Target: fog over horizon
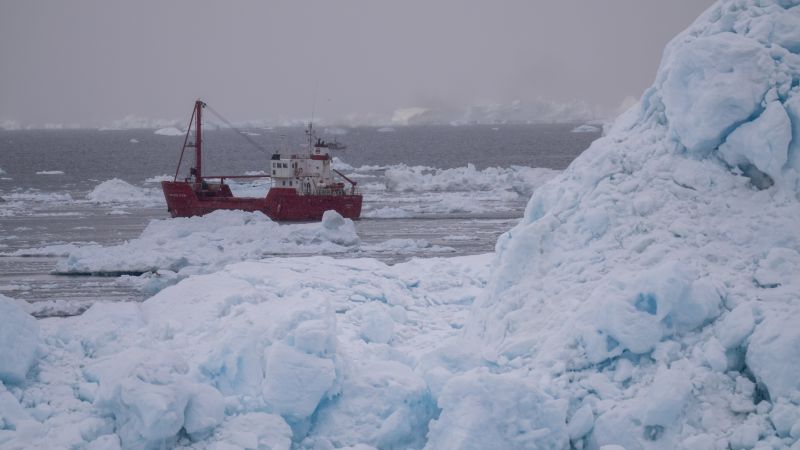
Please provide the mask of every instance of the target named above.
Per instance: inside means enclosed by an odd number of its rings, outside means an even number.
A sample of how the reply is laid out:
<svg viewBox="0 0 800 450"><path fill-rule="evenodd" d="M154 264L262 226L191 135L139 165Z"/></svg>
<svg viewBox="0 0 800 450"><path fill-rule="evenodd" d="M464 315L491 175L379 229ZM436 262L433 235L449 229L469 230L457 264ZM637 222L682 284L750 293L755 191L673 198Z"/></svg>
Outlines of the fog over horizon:
<svg viewBox="0 0 800 450"><path fill-rule="evenodd" d="M568 2L447 0L436 2L413 0L401 2L331 1L273 2L146 1L129 3L82 0L71 2L1 0L0 12L0 121L15 121L23 125L72 124L103 126L130 115L151 119L188 119L194 99L201 97L233 121L297 119L314 115L332 122L353 122L375 116L391 117L398 108L422 107L457 114L472 105L548 102L585 105L596 115L615 113L626 98L637 97L652 83L665 44L711 4L712 0Z"/></svg>

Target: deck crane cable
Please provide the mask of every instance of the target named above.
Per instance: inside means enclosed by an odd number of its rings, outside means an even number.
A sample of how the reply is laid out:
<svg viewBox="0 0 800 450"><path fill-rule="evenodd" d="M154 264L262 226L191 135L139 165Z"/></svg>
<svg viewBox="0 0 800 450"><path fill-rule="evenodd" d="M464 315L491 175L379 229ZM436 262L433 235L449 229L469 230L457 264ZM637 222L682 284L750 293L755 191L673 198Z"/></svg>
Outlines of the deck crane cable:
<svg viewBox="0 0 800 450"><path fill-rule="evenodd" d="M249 143L258 149L268 154L268 150L260 145L247 135L236 127L219 113L206 103L205 105L206 108L219 119L225 123L229 128L235 131L243 138Z"/></svg>

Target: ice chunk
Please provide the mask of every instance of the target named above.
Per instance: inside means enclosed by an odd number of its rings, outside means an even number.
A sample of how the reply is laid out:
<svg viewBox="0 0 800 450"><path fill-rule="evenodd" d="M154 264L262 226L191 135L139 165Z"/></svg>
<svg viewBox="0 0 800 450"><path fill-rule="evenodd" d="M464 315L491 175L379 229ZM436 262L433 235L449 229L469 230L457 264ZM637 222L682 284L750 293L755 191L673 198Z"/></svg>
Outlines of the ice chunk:
<svg viewBox="0 0 800 450"><path fill-rule="evenodd" d="M755 280L758 285L765 287L774 287L794 284L800 281L800 253L790 248L771 248L765 259L759 261L759 266L755 273Z"/></svg>
<svg viewBox="0 0 800 450"><path fill-rule="evenodd" d="M756 119L740 126L733 131L719 148L719 154L731 166L742 168L747 175L747 167L751 165L760 171L775 179L779 178L782 170L788 159L788 147L792 137L791 123L784 107L777 100L769 103L763 113Z"/></svg>
<svg viewBox="0 0 800 450"><path fill-rule="evenodd" d="M770 311L765 318L755 329L750 337L746 355L747 365L758 380L766 387L773 402L777 401L782 398L792 398L800 393L800 379L797 375L800 371L800 330L796 325L800 319L800 311L796 310L788 312Z"/></svg>
<svg viewBox="0 0 800 450"><path fill-rule="evenodd" d="M570 419L568 425L568 432L570 440L574 442L581 439L590 432L594 424L594 414L591 405L587 403L585 404L576 411Z"/></svg>
<svg viewBox="0 0 800 450"><path fill-rule="evenodd" d="M424 381L407 366L393 361L367 361L355 364L349 369L349 374L343 381L341 394L333 401L320 408L313 431L313 438L329 440L340 445L368 444L381 449L421 448L425 442L428 423L435 415L435 404Z"/></svg>
<svg viewBox="0 0 800 450"><path fill-rule="evenodd" d="M771 422L780 437L785 437L789 436L794 425L800 422L800 406L784 401L776 402L769 415Z"/></svg>
<svg viewBox="0 0 800 450"><path fill-rule="evenodd" d="M688 375L679 370L662 369L657 372L655 379L649 389L644 416L642 418L642 423L646 426L653 426L670 427L682 414L692 392L692 385Z"/></svg>
<svg viewBox="0 0 800 450"><path fill-rule="evenodd" d="M15 300L0 294L0 381L7 383L20 383L25 379L28 372L35 362L37 349L39 345L39 327L37 321L24 310Z"/></svg>
<svg viewBox="0 0 800 450"><path fill-rule="evenodd" d="M291 446L292 431L288 425L280 416L259 412L251 412L243 414L231 416L216 430L210 441L214 443L212 448L216 450L256 449L289 450Z"/></svg>
<svg viewBox="0 0 800 450"><path fill-rule="evenodd" d="M671 129L684 147L694 154L706 154L717 147L733 129L760 112L761 102L769 87L770 69L775 63L764 48L753 40L737 34L727 32L697 38L688 42L673 41L674 48L665 54L656 84L660 89L665 109L665 114Z"/></svg>
<svg viewBox="0 0 800 450"><path fill-rule="evenodd" d="M264 388L263 395L272 412L282 415L291 423L297 422L308 418L316 409L321 400L330 392L336 378L335 368L332 360L305 353L277 342L267 350L266 361L264 372Z"/></svg>
<svg viewBox="0 0 800 450"><path fill-rule="evenodd" d="M194 384L190 392L190 398L186 407L183 427L190 437L194 439L205 438L212 432L214 428L222 422L225 414L225 400L218 390L207 385L199 384Z"/></svg>
<svg viewBox="0 0 800 450"><path fill-rule="evenodd" d="M365 304L353 309L349 314L355 315L360 323L360 335L366 342L370 342L386 344L392 339L394 332L394 322L385 304L372 302Z"/></svg>
<svg viewBox="0 0 800 450"><path fill-rule="evenodd" d="M635 353L648 353L665 336L693 330L719 315L721 298L715 287L703 279L692 281L692 274L672 262L642 273L635 280L612 279L594 291L588 302L595 307L589 309L584 319L585 324L595 324L595 328L584 329L582 336L590 360L598 362L621 353L625 348Z"/></svg>
<svg viewBox="0 0 800 450"><path fill-rule="evenodd" d="M184 416L189 399L188 392L174 385L164 385L149 383L134 377L127 377L112 386L96 401L96 405L114 416L122 445L126 448L146 448L175 441L178 433L184 425Z"/></svg>
<svg viewBox="0 0 800 450"><path fill-rule="evenodd" d="M720 342L726 350L739 346L745 338L747 338L753 330L755 325L755 319L753 313L753 307L749 304L745 303L737 307L725 316L721 321L716 324L715 330Z"/></svg>
<svg viewBox="0 0 800 450"><path fill-rule="evenodd" d="M450 448L473 449L502 448L506 449L561 448L568 446L568 433L566 423L566 401L551 399L528 380L512 374L496 375L478 371L458 376L447 382L439 397L438 403L442 411L438 419L432 422L426 449Z"/></svg>

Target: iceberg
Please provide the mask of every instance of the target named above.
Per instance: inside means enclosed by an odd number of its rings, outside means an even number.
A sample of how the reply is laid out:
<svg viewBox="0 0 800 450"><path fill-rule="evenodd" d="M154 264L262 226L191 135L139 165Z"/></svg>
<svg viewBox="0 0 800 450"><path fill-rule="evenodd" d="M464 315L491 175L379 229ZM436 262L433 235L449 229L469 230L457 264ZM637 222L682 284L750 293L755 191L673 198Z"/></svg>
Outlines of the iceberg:
<svg viewBox="0 0 800 450"><path fill-rule="evenodd" d="M180 129L173 127L164 127L166 128L161 128L154 131L154 134L164 136L182 136L186 133L185 132L180 130Z"/></svg>
<svg viewBox="0 0 800 450"><path fill-rule="evenodd" d="M575 127L570 131L573 133L599 133L602 129L598 127L593 125L586 124Z"/></svg>
<svg viewBox="0 0 800 450"><path fill-rule="evenodd" d="M618 446L628 449L685 448L786 448L796 445L786 418L795 413L800 392L794 373L799 370L797 330L788 325L800 315L795 287L800 233L795 224L800 222L796 121L800 59L793 44L800 21L798 2L719 1L667 45L654 85L565 171L533 192L521 223L500 237L487 291L477 301L465 331L465 343L475 346L494 372L524 377L547 387L550 398L568 401L566 416L580 431L566 433L576 449ZM780 405L782 409L774 427L769 412ZM441 417L455 414L443 403ZM439 439L433 427L429 442ZM504 426L515 426L513 417Z"/></svg>

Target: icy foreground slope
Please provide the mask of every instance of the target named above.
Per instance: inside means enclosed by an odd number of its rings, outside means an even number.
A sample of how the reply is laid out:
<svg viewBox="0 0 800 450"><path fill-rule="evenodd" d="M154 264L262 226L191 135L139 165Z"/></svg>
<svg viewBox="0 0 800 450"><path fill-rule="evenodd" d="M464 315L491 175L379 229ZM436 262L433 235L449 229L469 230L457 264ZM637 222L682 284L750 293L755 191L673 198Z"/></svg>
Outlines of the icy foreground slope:
<svg viewBox="0 0 800 450"><path fill-rule="evenodd" d="M481 348L493 372L504 373L465 380L463 375L445 385L440 418L432 424L429 444L480 439L491 429L510 448L563 446L568 439L576 448L617 444L627 449L770 448L800 447L800 225L800 87L800 8L797 1L724 1L716 4L668 45L655 83L633 109L554 181L533 193L522 222L498 240L495 266L486 295L478 302L467 330L466 341ZM540 422L542 429L555 430L562 440L522 441L515 431L522 416L538 416L546 410L558 411L566 429ZM526 413L501 419L481 409L465 416L464 410L475 404L493 405L494 412L514 410L486 386L506 386L519 394L505 396ZM540 406L529 404L525 396L541 397Z"/></svg>
<svg viewBox="0 0 800 450"><path fill-rule="evenodd" d="M337 260L325 257L275 259L235 264L213 274L191 277L140 304L96 304L80 317L40 320L41 356L23 384L0 377L0 448L142 448L287 449L291 448L326 449L358 445L362 448L421 448L425 442L428 424L437 411L425 370L415 371L425 355L458 334L467 317L469 306L485 285L490 257L485 256L416 260L390 267L371 259ZM9 298L0 296L0 312L17 308ZM28 316L17 329L26 331L34 321ZM30 366L21 362L17 366L23 375ZM26 346L35 348L37 341L29 338Z"/></svg>

